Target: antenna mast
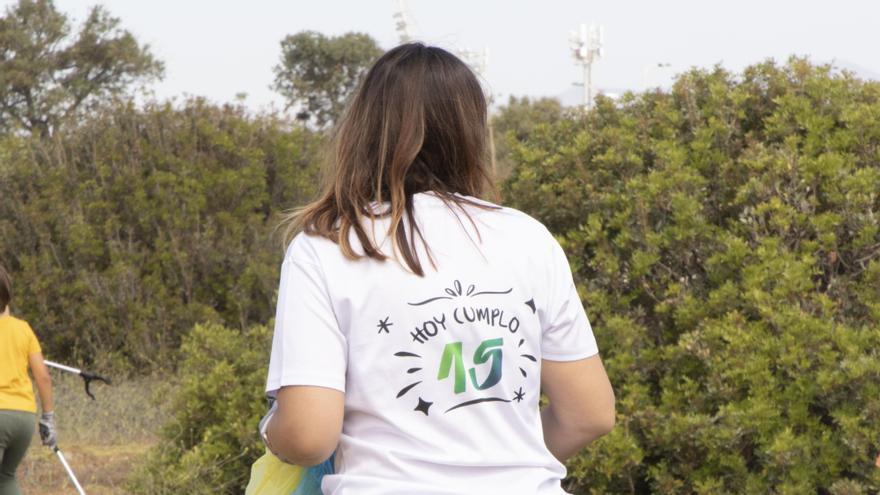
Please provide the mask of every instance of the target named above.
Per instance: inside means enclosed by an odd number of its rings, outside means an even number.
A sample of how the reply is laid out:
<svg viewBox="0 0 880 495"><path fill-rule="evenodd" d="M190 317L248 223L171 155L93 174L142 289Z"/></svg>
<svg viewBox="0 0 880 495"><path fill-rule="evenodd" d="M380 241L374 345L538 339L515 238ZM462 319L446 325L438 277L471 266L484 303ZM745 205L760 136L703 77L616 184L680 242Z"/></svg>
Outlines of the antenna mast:
<svg viewBox="0 0 880 495"><path fill-rule="evenodd" d="M392 16L395 23L395 28L398 34L400 44L406 43L413 40L412 20L406 0L395 0L396 9ZM489 57L489 48L485 46L481 53L467 49L457 49L457 54L464 62L470 66L479 77L485 81ZM493 176L496 175L496 167L494 137L492 118L488 122L489 131L488 142L490 150L491 169ZM485 93L488 107L494 102L494 96L486 84L483 88Z"/></svg>
<svg viewBox="0 0 880 495"><path fill-rule="evenodd" d="M489 48L485 46L482 52L477 52L466 48L457 50L458 56L464 61L479 75L485 79L489 57Z"/></svg>
<svg viewBox="0 0 880 495"><path fill-rule="evenodd" d="M489 58L489 48L484 45L483 52L477 52L466 48L457 50L458 56L473 69L476 74L484 81L486 81L486 75ZM494 140L494 130L493 119L489 116L488 123L488 142L490 154L490 166L493 177L497 177L496 152ZM484 85L484 90L487 106L490 108L494 101L494 95L488 85Z"/></svg>
<svg viewBox="0 0 880 495"><path fill-rule="evenodd" d="M574 59L583 67L583 80L581 84L584 89L584 105L587 110L593 107L592 68L593 63L604 57L604 26L589 25L589 30L585 24L581 24L579 32L571 31L570 38L570 46Z"/></svg>
<svg viewBox="0 0 880 495"><path fill-rule="evenodd" d="M395 23L395 28L398 34L400 44L406 43L413 40L409 11L406 0L396 0L397 9L393 15Z"/></svg>

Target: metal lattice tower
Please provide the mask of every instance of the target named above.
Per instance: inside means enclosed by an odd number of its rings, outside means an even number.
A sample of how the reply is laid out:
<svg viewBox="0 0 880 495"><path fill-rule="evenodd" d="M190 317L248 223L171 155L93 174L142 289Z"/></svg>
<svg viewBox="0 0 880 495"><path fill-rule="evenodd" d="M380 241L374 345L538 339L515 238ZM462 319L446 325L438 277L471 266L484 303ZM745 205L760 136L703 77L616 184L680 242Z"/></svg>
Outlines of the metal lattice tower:
<svg viewBox="0 0 880 495"><path fill-rule="evenodd" d="M489 48L485 46L482 52L477 52L466 48L457 50L457 55L464 61L480 76L484 78L486 77L487 68L489 59Z"/></svg>

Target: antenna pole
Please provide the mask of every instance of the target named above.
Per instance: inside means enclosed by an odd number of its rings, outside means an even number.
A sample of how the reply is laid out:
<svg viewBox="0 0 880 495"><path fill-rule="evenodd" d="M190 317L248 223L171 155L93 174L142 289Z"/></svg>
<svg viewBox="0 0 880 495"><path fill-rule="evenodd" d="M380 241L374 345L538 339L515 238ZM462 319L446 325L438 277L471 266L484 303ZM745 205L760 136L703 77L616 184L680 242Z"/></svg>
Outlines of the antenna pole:
<svg viewBox="0 0 880 495"><path fill-rule="evenodd" d="M406 0L396 0L396 5L397 9L392 16L395 22L395 28L398 34L400 44L406 43L412 40L413 38L409 20L409 12Z"/></svg>
<svg viewBox="0 0 880 495"><path fill-rule="evenodd" d="M570 47L575 61L582 66L583 72L583 78L581 84L584 90L583 103L586 109L593 108L593 82L592 73L593 63L604 57L604 30L603 26L590 25L588 29L585 24L581 24L579 32L572 31L570 38Z"/></svg>
<svg viewBox="0 0 880 495"><path fill-rule="evenodd" d="M461 49L457 51L459 57L472 68L477 75L485 81L489 58L489 48L485 46L482 52L473 51L467 48ZM488 141L491 173L493 178L497 178L496 152L494 140L494 127L490 116L488 119ZM491 107L494 101L494 96L490 89L487 85L484 89L486 98L487 107Z"/></svg>

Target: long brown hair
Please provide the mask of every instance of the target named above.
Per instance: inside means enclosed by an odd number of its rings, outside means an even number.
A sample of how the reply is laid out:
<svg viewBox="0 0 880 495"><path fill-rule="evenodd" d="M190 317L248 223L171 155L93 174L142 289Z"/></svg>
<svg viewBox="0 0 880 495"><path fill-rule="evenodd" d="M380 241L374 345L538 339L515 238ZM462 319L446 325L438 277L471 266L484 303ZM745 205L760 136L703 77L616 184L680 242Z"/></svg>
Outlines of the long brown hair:
<svg viewBox="0 0 880 495"><path fill-rule="evenodd" d="M487 106L482 87L471 69L447 50L417 42L401 44L382 55L366 73L332 132L326 166L323 191L316 201L291 212L286 219L288 239L299 230L331 239L339 245L344 256L353 260L362 257L351 246L349 235L353 229L367 257L382 260L387 258L368 236L360 220L365 217L373 220L390 216L389 234L395 252L399 252L411 271L423 277L424 272L416 251L415 236L419 237L433 266L434 259L412 216L412 195L430 190L451 207L456 206L473 222L464 207L465 203L482 208L492 208L461 196L481 197L492 189L492 180L487 170ZM386 211L376 212L370 203L381 204L387 200L390 205ZM403 223L404 213L411 234L408 239Z"/></svg>

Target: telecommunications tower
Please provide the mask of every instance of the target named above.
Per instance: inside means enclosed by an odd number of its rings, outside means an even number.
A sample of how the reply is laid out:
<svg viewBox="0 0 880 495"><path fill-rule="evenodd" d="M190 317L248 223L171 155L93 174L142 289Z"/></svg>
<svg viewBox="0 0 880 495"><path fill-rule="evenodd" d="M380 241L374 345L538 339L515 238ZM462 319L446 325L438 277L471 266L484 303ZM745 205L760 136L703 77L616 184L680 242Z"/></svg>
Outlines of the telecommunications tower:
<svg viewBox="0 0 880 495"><path fill-rule="evenodd" d="M571 31L570 38L570 46L574 59L582 66L583 72L583 80L581 84L584 90L584 106L588 109L592 108L593 104L592 69L593 63L604 57L604 26L589 25L589 29L585 24L581 24L579 32L575 31Z"/></svg>
<svg viewBox="0 0 880 495"><path fill-rule="evenodd" d="M392 15L400 44L411 42L414 38L414 31L413 27L416 23L410 13L406 0L393 0L396 9ZM480 53L469 49L460 49L456 50L458 57L463 61L485 82L489 57L489 48L485 47ZM490 151L490 163L493 176L496 171L495 149L492 119L490 118L488 122L489 131L488 140ZM486 97L486 103L490 108L494 100L494 96L486 83L483 87Z"/></svg>
<svg viewBox="0 0 880 495"><path fill-rule="evenodd" d="M485 78L489 59L489 48L485 46L482 52L477 52L466 48L457 50L458 56L465 62L481 77Z"/></svg>
<svg viewBox="0 0 880 495"><path fill-rule="evenodd" d="M468 64L485 84L483 88L486 96L486 103L490 108L494 101L494 96L490 86L486 83L486 75L489 58L489 48L485 46L482 52L477 52L466 48L457 50L457 55L467 64ZM488 124L489 129L488 138L488 142L490 154L490 165L493 176L495 176L497 171L496 160L496 152L494 140L494 135L493 120L489 117Z"/></svg>
<svg viewBox="0 0 880 495"><path fill-rule="evenodd" d="M396 0L395 4L397 8L393 15L395 23L395 28L398 34L400 44L407 43L413 39L412 28L412 23L406 0Z"/></svg>

